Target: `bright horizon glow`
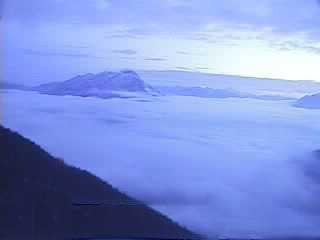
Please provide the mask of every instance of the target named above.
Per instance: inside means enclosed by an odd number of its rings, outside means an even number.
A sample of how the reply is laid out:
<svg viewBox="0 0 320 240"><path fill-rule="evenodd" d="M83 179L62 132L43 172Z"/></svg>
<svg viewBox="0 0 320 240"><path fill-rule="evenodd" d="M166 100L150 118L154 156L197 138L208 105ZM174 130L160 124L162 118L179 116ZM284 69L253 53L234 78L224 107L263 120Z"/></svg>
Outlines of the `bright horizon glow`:
<svg viewBox="0 0 320 240"><path fill-rule="evenodd" d="M234 1L228 0L226 4L215 2L213 6L222 8L214 13L206 10L212 7L212 2L205 0L201 2L169 0L161 3L154 1L143 4L144 8L150 11L158 7L160 12L151 14L141 11L138 3L129 5L134 9L128 13L126 4L113 1L95 0L90 3L83 1L79 1L79 9L74 9L75 3L49 0L52 7L59 9L63 6L71 12L67 15L59 12L48 12L44 7L42 16L38 11L42 4L40 0L33 0L24 6L18 14L13 11L13 7L20 2L6 1L3 27L4 43L4 77L6 81L21 82L28 80L27 84L31 85L36 83L57 80L61 81L76 74L91 72L100 72L106 69L160 70L175 70L265 78L295 80L309 80L320 81L320 71L318 66L320 61L320 45L318 41L318 32L314 29L320 10L313 0L308 1L303 5L298 1L285 1L281 4L276 0L254 3L250 0L245 1L241 6ZM284 8L291 8L298 13L289 23L286 18ZM189 21L181 21L188 15ZM236 11L228 16L227 11ZM104 18L110 13L110 18ZM20 73L15 70L20 68ZM34 15L29 13L34 11ZM131 19L128 14L132 14Z"/></svg>

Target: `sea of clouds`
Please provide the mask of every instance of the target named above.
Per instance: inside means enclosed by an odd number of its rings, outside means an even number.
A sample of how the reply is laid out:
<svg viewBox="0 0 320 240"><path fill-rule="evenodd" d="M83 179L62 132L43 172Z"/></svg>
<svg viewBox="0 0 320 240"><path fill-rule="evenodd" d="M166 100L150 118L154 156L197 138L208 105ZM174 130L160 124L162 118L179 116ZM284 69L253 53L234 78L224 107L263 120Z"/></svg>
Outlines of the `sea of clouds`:
<svg viewBox="0 0 320 240"><path fill-rule="evenodd" d="M319 190L304 172L304 156L312 151L320 148L320 110L301 109L293 107L291 100L267 101L255 99L235 98L221 99L178 96L143 97L130 99L107 99L44 95L36 93L13 90L1 90L0 96L2 107L1 124L15 130L39 144L55 156L63 158L65 162L88 170L111 183L118 188L148 203L190 229L214 236L253 236L308 235L319 234L320 211L318 205Z"/></svg>

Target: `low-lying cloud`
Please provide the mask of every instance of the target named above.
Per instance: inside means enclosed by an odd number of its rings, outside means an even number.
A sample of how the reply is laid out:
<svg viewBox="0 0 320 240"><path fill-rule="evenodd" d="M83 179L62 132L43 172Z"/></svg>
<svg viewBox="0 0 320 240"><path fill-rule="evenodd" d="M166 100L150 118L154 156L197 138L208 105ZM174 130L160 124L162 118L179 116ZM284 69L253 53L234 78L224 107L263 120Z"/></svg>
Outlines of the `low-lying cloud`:
<svg viewBox="0 0 320 240"><path fill-rule="evenodd" d="M37 50L30 49L27 49L23 50L23 52L24 54L29 55L47 57L62 57L81 58L91 58L98 59L102 59L104 58L99 56L83 53L70 53L63 51Z"/></svg>
<svg viewBox="0 0 320 240"><path fill-rule="evenodd" d="M212 99L170 96L154 97L141 97L146 101L136 101L132 99L122 99L104 100L93 98L50 96L27 92L11 91L2 91L1 96L4 101L3 124L19 132L37 142L51 153L62 158L69 163L89 170L126 192L150 204L184 225L211 236L258 237L268 236L309 235L319 234L318 191L315 180L310 178L305 169L311 169L300 156L319 148L318 139L320 128L318 121L320 112L292 107L290 101L267 101L244 99Z"/></svg>

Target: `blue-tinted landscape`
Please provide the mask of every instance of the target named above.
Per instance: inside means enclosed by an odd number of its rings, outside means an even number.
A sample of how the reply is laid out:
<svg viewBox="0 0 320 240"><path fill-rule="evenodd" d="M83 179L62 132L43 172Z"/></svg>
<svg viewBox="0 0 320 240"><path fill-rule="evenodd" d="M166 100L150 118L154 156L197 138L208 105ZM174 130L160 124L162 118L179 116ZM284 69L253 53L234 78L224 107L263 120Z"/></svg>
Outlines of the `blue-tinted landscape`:
<svg viewBox="0 0 320 240"><path fill-rule="evenodd" d="M6 214L1 218L0 235L10 239L45 239L95 237L105 238L208 239L226 238L239 239L267 239L320 238L320 154L319 136L320 132L320 49L319 38L320 6L318 1L289 1L285 0L253 1L166 0L162 1L124 0L61 1L57 0L5 1L2 7L1 74L0 84L1 126L0 157L4 190L0 196L5 203L10 202L17 207L2 206ZM127 207L99 210L74 210L74 204L108 204ZM54 206L56 201L56 207L45 207L34 210L34 205ZM24 225L31 221L36 224Z"/></svg>

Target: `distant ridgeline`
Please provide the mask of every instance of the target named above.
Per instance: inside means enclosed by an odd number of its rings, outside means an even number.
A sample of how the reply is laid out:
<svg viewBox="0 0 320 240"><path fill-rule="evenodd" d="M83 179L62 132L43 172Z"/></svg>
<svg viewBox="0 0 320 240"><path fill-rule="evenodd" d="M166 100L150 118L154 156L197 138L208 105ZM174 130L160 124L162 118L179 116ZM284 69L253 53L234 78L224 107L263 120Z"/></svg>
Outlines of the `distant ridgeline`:
<svg viewBox="0 0 320 240"><path fill-rule="evenodd" d="M51 82L32 87L29 87L10 83L0 82L0 88L9 89L13 89L38 92L43 94L63 96L68 95L86 97L96 97L105 99L114 98L132 98L146 96L186 96L206 98L247 98L263 100L295 100L296 98L274 94L255 93L245 92L241 91L219 85L215 88L209 87L197 86L163 85L158 85L152 86L146 83L135 71L128 70L117 72L112 72L106 71L95 74L89 73L77 76L65 81ZM198 78L211 78L211 83L217 82L217 77L224 79L234 78L237 76L228 76L211 74L203 75L195 75L192 73L180 72L179 75L175 75L174 72L170 72L170 75L163 75L158 72L155 77L165 80L172 78L182 78L188 76L190 77L184 82L190 82L192 76L195 84ZM243 83L249 85L254 81L252 78L237 77L239 81L244 81ZM147 74L141 74L147 78L155 78ZM231 84L232 87L236 84Z"/></svg>
<svg viewBox="0 0 320 240"><path fill-rule="evenodd" d="M166 217L142 203L122 193L97 177L86 171L67 165L62 161L53 157L31 141L11 131L0 126L0 239L40 239L63 239L93 236L98 237L118 237L175 238L192 239L200 237Z"/></svg>
<svg viewBox="0 0 320 240"><path fill-rule="evenodd" d="M302 108L315 109L320 109L320 93L316 93L318 94L309 95L305 96L295 102L294 106Z"/></svg>
<svg viewBox="0 0 320 240"><path fill-rule="evenodd" d="M130 97L133 95L124 95L118 92L139 93L156 94L156 91L150 86L145 83L139 76L136 72L129 70L117 72L103 72L95 74L89 73L84 75L80 75L63 82L55 82L44 84L31 88L31 90L37 91L41 93L55 95L70 95L87 97L88 96L94 96L102 98L123 97Z"/></svg>

